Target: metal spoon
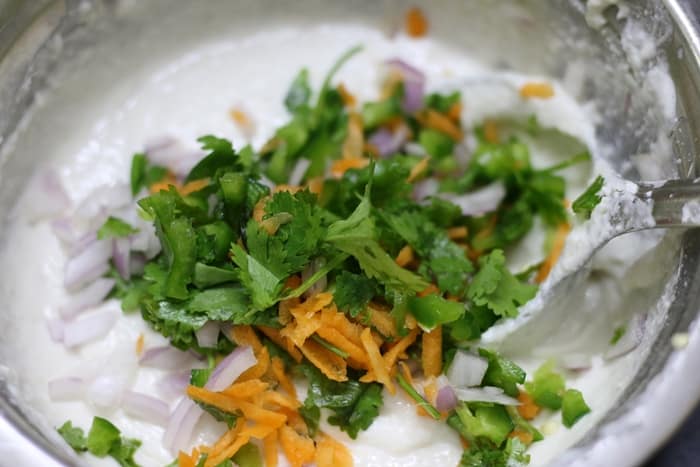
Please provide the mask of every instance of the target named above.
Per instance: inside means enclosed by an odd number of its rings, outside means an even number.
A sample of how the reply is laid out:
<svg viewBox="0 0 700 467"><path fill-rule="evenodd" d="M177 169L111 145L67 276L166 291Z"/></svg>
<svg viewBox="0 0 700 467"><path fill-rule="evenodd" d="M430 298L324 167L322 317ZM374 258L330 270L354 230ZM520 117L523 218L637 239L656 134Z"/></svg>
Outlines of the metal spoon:
<svg viewBox="0 0 700 467"><path fill-rule="evenodd" d="M557 264L552 273L540 287L536 297L521 307L518 317L501 321L483 334L481 344L506 350L528 348L554 335L567 325L567 315L571 313L570 302L571 292L581 287L589 272L585 266L596 253L612 239L627 233L656 228L683 228L700 227L700 180L674 180L657 183L641 183L636 185L636 191L620 187L634 187L633 183L618 179L611 186L607 181L603 188L601 203L596 207L590 220L573 230L569 236L577 235L587 241L573 243L577 246L588 244L588 248L579 248L574 251L565 249L563 257L568 264Z"/></svg>

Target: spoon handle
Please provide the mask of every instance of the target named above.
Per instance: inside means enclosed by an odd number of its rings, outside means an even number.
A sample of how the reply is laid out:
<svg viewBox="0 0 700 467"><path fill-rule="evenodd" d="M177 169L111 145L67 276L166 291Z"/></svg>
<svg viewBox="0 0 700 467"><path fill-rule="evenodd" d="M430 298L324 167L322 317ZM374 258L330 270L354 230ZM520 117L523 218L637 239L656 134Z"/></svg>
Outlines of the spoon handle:
<svg viewBox="0 0 700 467"><path fill-rule="evenodd" d="M658 227L664 228L683 227L700 227L700 179L690 179L686 180L673 180L667 181L662 184L644 183L639 184L637 196L641 198L653 200L653 209L652 213Z"/></svg>

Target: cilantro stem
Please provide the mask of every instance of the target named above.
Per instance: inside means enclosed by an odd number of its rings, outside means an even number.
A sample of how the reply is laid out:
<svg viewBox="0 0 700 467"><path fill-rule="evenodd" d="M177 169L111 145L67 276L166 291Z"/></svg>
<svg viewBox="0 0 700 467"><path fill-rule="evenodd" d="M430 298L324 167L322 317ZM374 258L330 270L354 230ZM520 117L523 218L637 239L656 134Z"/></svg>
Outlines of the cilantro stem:
<svg viewBox="0 0 700 467"><path fill-rule="evenodd" d="M319 100L317 106L318 109L322 100L324 99L326 92L330 85L330 82L339 69L351 58L358 53L363 49L363 45L356 45L344 53L333 65L328 72L325 78L320 91L319 96Z"/></svg>
<svg viewBox="0 0 700 467"><path fill-rule="evenodd" d="M290 291L279 300L284 300L301 296L305 292L317 281L326 274L335 268L348 258L349 255L343 253L338 255L317 271L297 288Z"/></svg>
<svg viewBox="0 0 700 467"><path fill-rule="evenodd" d="M440 412L434 407L422 396L406 381L402 375L398 374L397 379L399 385L411 398L415 400L418 406L422 407L436 420L440 420L441 416Z"/></svg>
<svg viewBox="0 0 700 467"><path fill-rule="evenodd" d="M552 166L548 168L543 170L543 172L549 172L549 173L558 171L580 163L590 161L591 159L590 153L587 150L576 155L569 159Z"/></svg>
<svg viewBox="0 0 700 467"><path fill-rule="evenodd" d="M349 354L341 349L331 344L314 333L310 338L330 351L336 354L345 359L349 357Z"/></svg>

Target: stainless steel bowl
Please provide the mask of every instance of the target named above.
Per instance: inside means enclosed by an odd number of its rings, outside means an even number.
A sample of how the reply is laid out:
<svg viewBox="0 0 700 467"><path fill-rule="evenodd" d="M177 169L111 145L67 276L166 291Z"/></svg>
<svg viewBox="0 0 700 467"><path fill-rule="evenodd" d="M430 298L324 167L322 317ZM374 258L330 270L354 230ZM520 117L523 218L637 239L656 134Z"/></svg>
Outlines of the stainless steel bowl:
<svg viewBox="0 0 700 467"><path fill-rule="evenodd" d="M653 153L656 175L696 178L696 163L700 148L700 4L695 0L643 0L626 2L567 0L459 1L439 0L421 2L431 17L431 35L461 48L496 67L563 78L572 62L578 62L579 98L593 101L601 118L596 130L606 158L624 176L635 181L646 177L631 160L633 156ZM395 26L396 17L410 3L401 0L328 2L320 0L301 0L293 3L270 0L187 2L183 0L90 0L0 0L0 213L5 219L30 173L44 155L19 158L10 150L13 137L27 121L40 90L60 85L77 68L105 57L100 52L118 50L125 55L144 46L154 34L173 34L173 52L202 40L197 31L169 31L168 26L176 16L204 18L209 22L209 37L232 30L241 35L256 28L289 22L362 21L388 30ZM660 273L659 295L667 284L676 289L672 301L657 317L655 324L646 335L644 357L638 364L635 376L619 396L618 402L584 438L553 462L557 465L638 465L669 437L700 399L700 328L693 326L700 306L700 233L688 232L681 237L679 250L669 248L667 264ZM35 465L76 464L81 461L59 444L55 432L25 405L14 389L21 380L21 369L14 368L12 356L2 351L6 335L0 332L0 452L7 465ZM622 40L626 26L634 21L656 44L656 53L641 60L635 55L634 44ZM656 66L668 67L677 101L671 108L660 100L649 71ZM676 351L670 343L672 334L689 332L688 347ZM11 293L12 277L6 273L0 295ZM129 39L115 45L117 31L129 30ZM95 86L110 86L109 77L97 76ZM2 223L0 227L0 242L4 239Z"/></svg>

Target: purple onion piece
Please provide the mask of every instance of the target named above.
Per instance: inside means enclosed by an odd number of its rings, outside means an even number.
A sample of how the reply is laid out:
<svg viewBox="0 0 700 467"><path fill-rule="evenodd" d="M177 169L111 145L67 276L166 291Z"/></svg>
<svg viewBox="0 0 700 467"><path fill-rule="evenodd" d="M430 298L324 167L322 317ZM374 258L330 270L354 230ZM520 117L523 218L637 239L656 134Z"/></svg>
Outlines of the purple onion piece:
<svg viewBox="0 0 700 467"><path fill-rule="evenodd" d="M195 333L198 345L203 348L212 348L216 346L221 327L220 323L215 321L209 321L199 328Z"/></svg>
<svg viewBox="0 0 700 467"><path fill-rule="evenodd" d="M459 206L464 216L476 216L495 211L506 196L506 189L502 182L498 181L490 184L478 190L468 193L460 195L449 193L440 193L436 196L451 202Z"/></svg>
<svg viewBox="0 0 700 467"><path fill-rule="evenodd" d="M129 238L113 238L113 252L112 257L115 267L122 278L129 281L131 275L130 262L130 249L131 247Z"/></svg>
<svg viewBox="0 0 700 467"><path fill-rule="evenodd" d="M425 89L425 75L419 70L399 58L387 60L386 64L400 73L403 79L404 89L404 95L402 103L402 109L408 113L413 113L421 109L424 105Z"/></svg>
<svg viewBox="0 0 700 467"><path fill-rule="evenodd" d="M64 329L64 344L68 349L97 339L107 334L115 324L118 318L118 314L110 310L90 313L90 314L75 321L67 323Z"/></svg>
<svg viewBox="0 0 700 467"><path fill-rule="evenodd" d="M184 367L191 367L193 359L189 353L181 351L169 345L148 348L143 354L139 360L139 364L142 366L170 370L180 369Z"/></svg>
<svg viewBox="0 0 700 467"><path fill-rule="evenodd" d="M453 387L446 385L440 388L436 397L436 408L441 412L448 412L453 409L454 409L458 402L457 396L456 396Z"/></svg>
<svg viewBox="0 0 700 467"><path fill-rule="evenodd" d="M218 364L212 373L205 387L211 391L220 391L226 388L230 385L245 371L256 364L257 360L250 346L239 346Z"/></svg>
<svg viewBox="0 0 700 467"><path fill-rule="evenodd" d="M108 262L112 254L112 245L110 241L104 240L96 240L91 243L81 252L66 263L64 274L64 286L70 290L77 290L83 285L92 281L100 277L106 273L109 268Z"/></svg>
<svg viewBox="0 0 700 467"><path fill-rule="evenodd" d="M78 313L95 306L103 302L113 288L116 282L114 279L106 278L99 278L76 293L70 295L69 301L59 308L60 315L65 319L69 319L75 317Z"/></svg>
<svg viewBox="0 0 700 467"><path fill-rule="evenodd" d="M183 397L169 419L164 436L164 444L173 454L181 450L187 450L192 434L194 427L204 412L203 410L187 397Z"/></svg>
<svg viewBox="0 0 700 467"><path fill-rule="evenodd" d="M185 372L181 373L173 373L165 375L158 381L157 386L158 389L166 398L170 398L184 395L187 387L190 381L190 372Z"/></svg>
<svg viewBox="0 0 700 467"><path fill-rule="evenodd" d="M122 401L122 409L127 413L150 423L163 426L167 425L170 413L168 404L161 400L145 394L131 391L126 391L123 396Z"/></svg>

